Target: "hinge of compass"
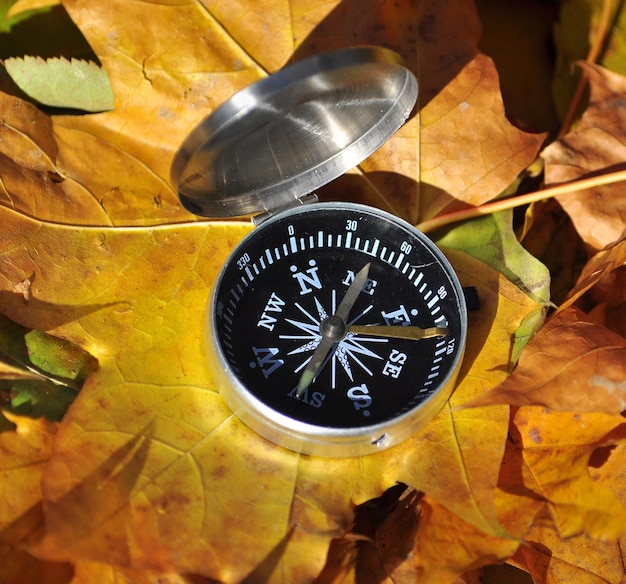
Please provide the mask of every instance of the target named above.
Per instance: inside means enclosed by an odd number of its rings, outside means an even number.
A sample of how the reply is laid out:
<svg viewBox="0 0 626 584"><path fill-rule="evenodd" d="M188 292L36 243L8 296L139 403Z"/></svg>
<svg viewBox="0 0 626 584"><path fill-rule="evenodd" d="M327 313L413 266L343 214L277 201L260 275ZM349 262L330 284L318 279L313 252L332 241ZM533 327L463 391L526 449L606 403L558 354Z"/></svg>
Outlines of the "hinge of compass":
<svg viewBox="0 0 626 584"><path fill-rule="evenodd" d="M300 197L295 197L287 203L275 208L267 209L263 212L251 218L252 222L255 226L259 226L263 222L281 212L303 205L315 203L319 201L318 196L314 193L310 193Z"/></svg>

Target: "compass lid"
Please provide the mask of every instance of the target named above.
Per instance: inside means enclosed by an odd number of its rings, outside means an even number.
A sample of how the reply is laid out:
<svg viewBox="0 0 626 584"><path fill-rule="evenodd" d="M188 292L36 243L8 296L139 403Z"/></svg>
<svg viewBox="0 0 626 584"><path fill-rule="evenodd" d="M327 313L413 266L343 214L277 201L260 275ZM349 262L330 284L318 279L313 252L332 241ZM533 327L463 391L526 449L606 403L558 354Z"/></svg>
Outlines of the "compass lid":
<svg viewBox="0 0 626 584"><path fill-rule="evenodd" d="M338 177L364 160L390 138L407 119L417 99L417 80L395 52L379 47L352 47L314 56L292 64L236 93L196 127L183 143L173 161L171 175L183 206L194 214L212 217L233 217L293 206L302 197Z"/></svg>

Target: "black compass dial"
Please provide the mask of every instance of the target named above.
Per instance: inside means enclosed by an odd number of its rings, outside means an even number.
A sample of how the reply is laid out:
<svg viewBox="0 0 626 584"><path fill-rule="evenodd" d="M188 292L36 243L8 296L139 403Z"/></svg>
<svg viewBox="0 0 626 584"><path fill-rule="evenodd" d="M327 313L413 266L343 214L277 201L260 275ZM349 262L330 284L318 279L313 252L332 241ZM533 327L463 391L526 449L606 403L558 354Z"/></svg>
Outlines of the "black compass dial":
<svg viewBox="0 0 626 584"><path fill-rule="evenodd" d="M237 391L246 393L282 416L317 427L343 430L383 425L416 410L455 378L464 346L466 315L461 288L447 260L426 237L395 217L365 206L328 203L308 206L282 214L256 228L235 251L224 270L214 293L211 322L212 338Z"/></svg>

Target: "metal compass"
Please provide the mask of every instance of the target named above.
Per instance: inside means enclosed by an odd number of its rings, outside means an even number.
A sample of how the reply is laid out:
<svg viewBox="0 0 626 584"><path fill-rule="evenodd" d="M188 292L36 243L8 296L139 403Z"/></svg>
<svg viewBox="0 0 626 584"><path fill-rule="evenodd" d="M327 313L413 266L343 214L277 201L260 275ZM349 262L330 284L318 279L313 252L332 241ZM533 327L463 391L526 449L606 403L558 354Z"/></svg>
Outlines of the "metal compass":
<svg viewBox="0 0 626 584"><path fill-rule="evenodd" d="M381 145L405 122L417 98L417 82L395 53L378 47L357 47L313 57L290 66L234 95L190 134L174 160L172 175L184 207L197 214L216 217L260 213L253 220L257 226L232 253L214 286L207 309L207 348L209 361L223 397L236 414L255 431L278 444L303 453L326 456L353 456L375 452L407 439L438 412L452 392L463 354L467 329L467 314L462 288L449 262L427 237L399 218L369 206L346 203L319 203L311 192L363 160Z"/></svg>

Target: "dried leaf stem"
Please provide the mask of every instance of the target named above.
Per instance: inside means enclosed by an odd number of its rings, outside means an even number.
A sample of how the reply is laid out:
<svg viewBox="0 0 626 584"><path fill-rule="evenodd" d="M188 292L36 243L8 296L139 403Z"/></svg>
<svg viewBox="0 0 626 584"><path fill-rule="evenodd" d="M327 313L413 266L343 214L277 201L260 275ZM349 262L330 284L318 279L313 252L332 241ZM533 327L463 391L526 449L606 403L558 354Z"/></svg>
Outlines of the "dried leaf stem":
<svg viewBox="0 0 626 584"><path fill-rule="evenodd" d="M601 16L596 33L586 59L586 63L595 63L600 55L604 46L611 27L611 21L613 10L613 0L603 0ZM583 72L580 78L574 94L570 102L569 107L558 134L557 138L561 138L568 133L574 120L588 82L587 74Z"/></svg>
<svg viewBox="0 0 626 584"><path fill-rule="evenodd" d="M626 181L626 170L623 170L561 184L534 192L491 202L483 205L449 213L429 219L417 224L416 228L425 233L430 232L453 223L525 205L544 200L557 196L618 182Z"/></svg>

